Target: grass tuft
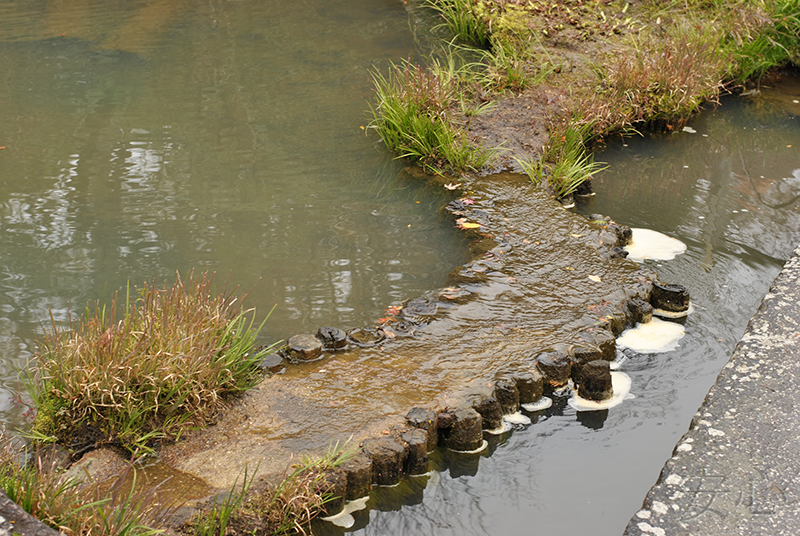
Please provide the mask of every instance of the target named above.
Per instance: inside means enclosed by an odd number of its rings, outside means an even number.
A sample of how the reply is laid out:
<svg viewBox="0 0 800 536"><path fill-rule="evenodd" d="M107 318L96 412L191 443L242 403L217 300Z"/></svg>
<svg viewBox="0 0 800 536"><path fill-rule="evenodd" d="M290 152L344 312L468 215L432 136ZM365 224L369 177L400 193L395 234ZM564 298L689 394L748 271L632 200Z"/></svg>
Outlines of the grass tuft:
<svg viewBox="0 0 800 536"><path fill-rule="evenodd" d="M489 45L491 19L489 15L486 2L471 0L426 0L426 4L439 13L444 21L442 25L447 27L451 32L465 43L480 47L485 47Z"/></svg>
<svg viewBox="0 0 800 536"><path fill-rule="evenodd" d="M603 163L595 162L593 154L587 151L586 141L592 128L588 125L579 126L581 122L573 120L559 125L551 130L551 143L545 147L541 158L535 161L517 160L518 163L535 184L548 186L557 198L562 198L576 191L581 184L606 167Z"/></svg>
<svg viewBox="0 0 800 536"><path fill-rule="evenodd" d="M670 35L657 40L646 35L633 39L633 52L620 55L608 68L596 67L599 83L597 90L581 101L576 115L582 118L582 125L591 127L591 136L606 135L623 130L637 124L663 129L668 124L685 120L705 102L716 100L723 85L723 78L730 61L720 50L718 37L713 31L682 25L675 27Z"/></svg>
<svg viewBox="0 0 800 536"><path fill-rule="evenodd" d="M376 130L386 145L400 156L409 158L436 172L447 170L458 172L481 169L495 157L496 150L484 149L470 139L466 128L456 123L451 116L451 108L456 109L463 101L458 93L459 77L452 58L446 65L434 60L429 70L407 61L399 65L392 64L387 78L378 72L372 74L377 93L377 106L372 109L373 119L370 126Z"/></svg>
<svg viewBox="0 0 800 536"><path fill-rule="evenodd" d="M234 485L227 501L196 516L189 524L188 533L198 536L223 536L229 530L236 534L247 534L255 536L277 536L291 534L307 534L310 521L321 513L324 505L333 499L326 476L329 472L354 456L358 449L347 442L341 446L338 442L329 446L322 456L303 456L299 465L292 472L287 474L276 484L269 485L245 498L251 489L252 479L248 482L246 471L244 475L244 485L239 489Z"/></svg>
<svg viewBox="0 0 800 536"><path fill-rule="evenodd" d="M231 293L212 291L213 275L205 273L198 277L192 274L184 281L179 278L172 287L145 284L133 299L129 291L123 304L123 319L116 321L118 302L116 295L108 309L97 304L67 330L54 326L46 331L35 357L36 369L27 387L38 410L33 429L38 436L53 436L61 443L73 449L91 448L104 444L118 444L132 451L149 449L157 440L174 440L190 428L207 424L218 410L224 397L241 392L257 384L262 379L257 365L272 348L253 351L255 337L259 331Z"/></svg>

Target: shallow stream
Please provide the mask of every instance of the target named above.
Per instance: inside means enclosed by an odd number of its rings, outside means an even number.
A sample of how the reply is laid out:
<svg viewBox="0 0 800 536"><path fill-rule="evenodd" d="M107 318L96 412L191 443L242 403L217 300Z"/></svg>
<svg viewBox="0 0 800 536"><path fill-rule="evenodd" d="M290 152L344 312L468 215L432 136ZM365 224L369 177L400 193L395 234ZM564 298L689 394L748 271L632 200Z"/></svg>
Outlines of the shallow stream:
<svg viewBox="0 0 800 536"><path fill-rule="evenodd" d="M719 107L694 118L686 131L614 141L598 157L610 166L594 180L597 196L577 207L582 214L603 213L630 227L654 229L685 242L688 250L671 261L643 261L657 270L662 281L683 283L690 288L694 309L685 323L686 334L675 351L641 355L625 349L621 369L631 377L633 398L607 411L580 413L558 398L553 407L534 416L534 424L494 440L479 461L447 454L436 459L441 471L420 479L374 493L374 504L383 511L356 512L357 534L371 535L388 534L484 535L621 534L643 499L733 349L770 284L800 240L800 78L763 88L761 95L724 99Z"/></svg>
<svg viewBox="0 0 800 536"><path fill-rule="evenodd" d="M50 0L3 3L0 15L0 223L0 421L16 426L24 422L25 407L12 402L18 388L17 373L34 351L34 341L51 312L59 323L91 301L134 283L210 267L247 291L261 278L247 302L262 314L278 303L263 335L265 342L328 324L349 328L371 324L389 306L447 285L447 273L467 259L466 240L439 211L455 194L410 178L364 129L372 87L369 71L419 51L405 2L390 0L227 1L165 0ZM486 454L471 457L437 454L439 471L372 494L370 510L356 514L356 534L620 534L638 506L786 257L800 239L800 125L798 84L756 97L729 100L690 123L691 132L615 142L599 157L611 165L596 181L597 196L578 210L606 214L629 226L651 228L685 241L689 250L672 261L644 263L657 269L663 280L689 285L695 307L677 351L629 356L622 369L632 378L635 398L605 412L577 413L559 398L550 410L533 414L534 424L493 439ZM523 304L527 294L505 276L491 283L498 300L475 303L476 317L486 319ZM547 306L559 300L580 303L580 289L566 289L562 295L538 297L537 310L520 315L530 323L545 322ZM486 189L514 209L513 178L505 177ZM459 349L450 347L438 363L442 383L456 381L445 373ZM487 342L501 341L509 326L482 325ZM544 257L537 276L557 280L553 260ZM558 217L559 240L569 236L572 222ZM310 372L304 381L347 390ZM552 338L546 325L543 334L526 334L520 342ZM399 396L389 402L399 409L412 401ZM525 202L546 203L537 193ZM320 533L342 531L323 524ZM475 352L489 352L475 341Z"/></svg>

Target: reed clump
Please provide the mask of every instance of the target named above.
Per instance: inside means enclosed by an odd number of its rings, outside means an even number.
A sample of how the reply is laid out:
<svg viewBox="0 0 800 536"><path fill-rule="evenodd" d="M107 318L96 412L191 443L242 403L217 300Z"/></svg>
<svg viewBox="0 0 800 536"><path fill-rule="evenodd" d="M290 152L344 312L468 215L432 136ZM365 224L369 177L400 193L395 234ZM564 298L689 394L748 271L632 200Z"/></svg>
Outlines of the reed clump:
<svg viewBox="0 0 800 536"><path fill-rule="evenodd" d="M583 127L588 127L586 133L589 138L609 135L635 126L663 130L673 123L683 121L709 101L716 101L724 85L724 77L731 60L721 51L718 35L715 31L682 25L660 39L651 39L650 35L635 36L628 52L620 55L606 67L596 66L598 82L593 91L578 101L576 116Z"/></svg>
<svg viewBox="0 0 800 536"><path fill-rule="evenodd" d="M399 65L392 64L387 77L376 71L373 78L377 94L377 105L372 110L373 118L370 127L376 130L386 145L398 154L399 158L405 157L420 163L434 172L449 171L460 172L480 169L494 158L496 150L483 148L469 136L467 127L454 118L461 94L459 75L452 61L445 65L433 60L431 68L425 68L407 61Z"/></svg>
<svg viewBox="0 0 800 536"><path fill-rule="evenodd" d="M54 324L46 330L34 359L35 368L26 386L38 411L33 426L33 436L54 440L74 450L84 450L106 444L119 445L133 452L150 449L158 440L175 440L188 429L208 424L218 411L225 397L243 392L257 384L262 376L257 366L272 347L254 350L254 342L259 329L231 292L213 290L213 275L205 273L197 277L193 274L171 286L145 285L131 296L130 290L121 304L116 295L108 308L96 304L84 317L71 322L67 330ZM122 310L122 318L117 320L117 310Z"/></svg>
<svg viewBox="0 0 800 536"><path fill-rule="evenodd" d="M587 142L591 137L591 125L582 123L578 120L562 122L558 125L551 126L551 142L543 148L542 156L537 160L516 160L534 184L545 186L551 190L556 198L563 198L575 192L585 181L590 180L592 176L606 168L605 164L594 160L594 155L587 147Z"/></svg>

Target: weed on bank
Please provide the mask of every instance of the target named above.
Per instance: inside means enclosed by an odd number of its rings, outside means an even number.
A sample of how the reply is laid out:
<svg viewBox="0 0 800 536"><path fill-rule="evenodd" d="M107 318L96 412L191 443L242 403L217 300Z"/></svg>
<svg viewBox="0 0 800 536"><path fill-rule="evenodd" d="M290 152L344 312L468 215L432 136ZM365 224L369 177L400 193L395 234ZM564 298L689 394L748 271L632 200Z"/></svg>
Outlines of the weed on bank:
<svg viewBox="0 0 800 536"><path fill-rule="evenodd" d="M462 147L469 134L469 124L453 120L460 115L452 102L476 102L485 109L493 101L521 93L544 82L566 94L569 105L549 120L549 140L534 159L518 163L534 180L547 187L557 196L563 196L600 169L589 154L596 142L611 135L646 129L669 130L679 126L707 102L715 102L720 93L759 79L772 67L800 62L800 8L795 0L650 0L634 4L621 0L514 0L426 0L422 3L436 13L453 39L448 45L451 52L469 50L478 63L452 73L444 82L453 92L438 113L442 123L454 126L456 135L417 135L408 127L420 122L410 117L394 122L385 103L390 92L400 95L412 92L415 82L395 68L391 82L376 77L378 100L373 124L389 148L398 154L420 160L433 159L451 171L460 172L493 162L498 153L481 147L482 158L465 165L459 159L447 160L452 147ZM409 150L396 139L426 139L425 151ZM563 51L574 49L591 57L584 69ZM429 70L415 65L415 76L423 77L438 70L436 64ZM415 115L414 107L406 107L408 116ZM580 142L569 141L579 132ZM565 64L572 73L561 72Z"/></svg>

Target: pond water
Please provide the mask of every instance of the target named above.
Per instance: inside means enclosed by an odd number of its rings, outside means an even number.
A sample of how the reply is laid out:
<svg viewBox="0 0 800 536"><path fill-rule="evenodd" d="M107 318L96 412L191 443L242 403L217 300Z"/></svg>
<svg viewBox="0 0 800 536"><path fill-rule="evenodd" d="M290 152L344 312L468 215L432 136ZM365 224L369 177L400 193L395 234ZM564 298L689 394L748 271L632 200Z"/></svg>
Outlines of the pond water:
<svg viewBox="0 0 800 536"><path fill-rule="evenodd" d="M263 314L278 303L263 338L269 341L326 324L353 327L369 324L388 306L444 285L448 271L466 259L466 242L438 212L448 193L409 179L372 136L363 135L372 89L369 71L428 47L409 27L419 22L404 2L392 0L223 1L173 0L22 0L0 4L0 103L0 389L0 421L18 425L24 409L11 400L19 388L16 372L34 352L34 340L51 312L57 321L132 282L172 279L175 273L208 267L248 290L261 278L247 302ZM559 397L549 410L532 414L534 424L493 439L485 455L466 457L438 452L435 462L440 471L373 493L368 511L356 513L356 534L620 534L635 511L745 327L767 287L800 238L800 128L798 84L753 98L731 99L689 124L694 131L612 143L600 158L611 165L596 181L597 196L578 210L606 214L627 225L654 229L685 241L689 250L672 261L648 262L667 281L689 285L695 306L678 349L663 354L629 355L622 369L631 377L635 398L605 412L577 413ZM320 533L342 531L322 524Z"/></svg>
<svg viewBox="0 0 800 536"><path fill-rule="evenodd" d="M672 260L643 263L657 269L662 281L686 284L690 289L694 310L685 323L686 333L675 350L657 354L638 354L627 349L621 368L631 377L633 398L607 411L579 413L557 397L552 408L533 415L533 424L491 441L490 449L479 458L437 453L435 462L440 472L372 493L371 512L356 512L354 533L368 535L393 534L480 535L621 534L643 499L744 330L770 284L800 240L800 92L800 79L794 78L751 98L725 98L720 106L691 120L688 131L614 141L597 157L611 166L594 180L598 195L577 208L582 214L603 213L629 226L653 229L686 242L688 251Z"/></svg>
<svg viewBox="0 0 800 536"><path fill-rule="evenodd" d="M387 306L443 285L448 271L465 260L465 244L449 222L439 219L438 208L451 199L443 188L433 189L397 175L401 167L364 128L372 95L371 69L410 56L416 45L402 1L370 0L285 2L277 0L216 1L176 0L24 0L0 3L0 147L0 362L0 420L17 424L24 409L11 401L18 388L17 371L34 352L34 340L52 312L57 322L127 285L175 279L175 274L209 268L251 294L246 303L262 317L277 303L262 337L267 343L328 324L351 328L373 322Z"/></svg>

